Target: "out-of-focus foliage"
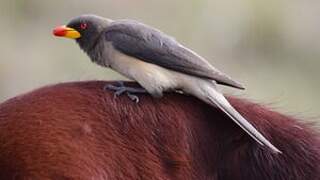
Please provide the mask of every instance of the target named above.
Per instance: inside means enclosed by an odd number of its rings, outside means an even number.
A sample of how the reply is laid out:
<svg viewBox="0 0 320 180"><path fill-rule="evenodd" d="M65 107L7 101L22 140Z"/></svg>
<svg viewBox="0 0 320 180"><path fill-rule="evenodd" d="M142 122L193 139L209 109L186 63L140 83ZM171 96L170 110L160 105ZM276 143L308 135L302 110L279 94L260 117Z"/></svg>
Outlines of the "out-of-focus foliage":
<svg viewBox="0 0 320 180"><path fill-rule="evenodd" d="M0 25L1 29L0 38L0 50L1 54L0 65L0 101L44 85L61 82L94 79L122 79L120 75L92 64L86 56L71 40L54 38L51 34L52 29L57 25L67 23L69 19L80 14L89 13L96 14L114 19L128 18L139 20L158 28L171 35L212 62L218 68L241 82L247 87L246 91L237 91L226 88L227 92L250 98L259 102L272 103L274 107L279 108L286 112L302 113L310 116L319 115L320 97L320 74L319 70L320 62L320 1L312 0L308 1L294 0L271 0L267 1L255 0L228 0L224 1L212 0L112 0L59 0L51 1L29 0L0 0Z"/></svg>

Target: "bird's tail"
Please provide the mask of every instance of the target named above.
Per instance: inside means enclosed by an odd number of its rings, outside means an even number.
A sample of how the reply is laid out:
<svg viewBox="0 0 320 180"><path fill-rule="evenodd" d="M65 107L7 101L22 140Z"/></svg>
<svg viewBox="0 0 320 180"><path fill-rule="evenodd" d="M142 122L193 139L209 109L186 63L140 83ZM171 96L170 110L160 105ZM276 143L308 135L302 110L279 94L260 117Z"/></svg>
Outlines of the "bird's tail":
<svg viewBox="0 0 320 180"><path fill-rule="evenodd" d="M215 89L215 87L208 85L210 86L205 86L203 90L204 90L206 101L208 103L216 106L222 110L225 113L237 124L248 134L256 141L260 144L269 148L275 153L283 153L272 144L254 127L240 114L236 111L223 95ZM203 99L203 98L205 97L200 98Z"/></svg>

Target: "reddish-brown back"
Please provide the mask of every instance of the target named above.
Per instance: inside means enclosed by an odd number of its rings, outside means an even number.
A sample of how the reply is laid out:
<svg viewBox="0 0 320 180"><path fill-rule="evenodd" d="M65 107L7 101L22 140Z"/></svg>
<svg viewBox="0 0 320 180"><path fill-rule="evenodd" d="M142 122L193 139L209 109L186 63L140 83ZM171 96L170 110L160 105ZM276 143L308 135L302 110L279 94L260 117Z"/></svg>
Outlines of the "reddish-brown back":
<svg viewBox="0 0 320 180"><path fill-rule="evenodd" d="M114 99L113 93L103 91L103 87L107 82L74 82L45 87L27 94L22 95L9 100L0 105L0 180L22 179L39 180L78 180L141 179L150 180L154 179L191 180L299 180L319 180L320 172L320 136L313 131L310 127L292 118L267 109L260 105L232 97L228 98L235 108L272 142L284 154L274 154L256 143L225 115L217 109L209 106L192 97L188 96L169 93L160 99L154 99L148 95L140 95L140 104L136 104L125 96Z"/></svg>

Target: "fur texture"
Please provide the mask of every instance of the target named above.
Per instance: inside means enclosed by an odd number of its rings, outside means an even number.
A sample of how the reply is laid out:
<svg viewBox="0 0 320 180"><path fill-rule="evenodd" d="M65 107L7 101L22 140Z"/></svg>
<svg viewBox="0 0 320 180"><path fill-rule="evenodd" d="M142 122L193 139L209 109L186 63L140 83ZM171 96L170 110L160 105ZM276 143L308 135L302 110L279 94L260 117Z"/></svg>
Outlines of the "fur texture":
<svg viewBox="0 0 320 180"><path fill-rule="evenodd" d="M192 97L171 93L166 94L162 99L155 99L147 95L140 95L140 104L135 104L125 96L113 100L113 93L102 90L106 82L76 82L50 86L16 97L5 102L0 105L0 179L33 180L102 180L111 179L122 180L126 179L199 180L318 180L320 173L320 142L319 135L313 129L291 117L272 111L260 105L232 97L228 98L232 105L262 133L284 152L280 155L274 154L260 146L227 117L224 113Z"/></svg>

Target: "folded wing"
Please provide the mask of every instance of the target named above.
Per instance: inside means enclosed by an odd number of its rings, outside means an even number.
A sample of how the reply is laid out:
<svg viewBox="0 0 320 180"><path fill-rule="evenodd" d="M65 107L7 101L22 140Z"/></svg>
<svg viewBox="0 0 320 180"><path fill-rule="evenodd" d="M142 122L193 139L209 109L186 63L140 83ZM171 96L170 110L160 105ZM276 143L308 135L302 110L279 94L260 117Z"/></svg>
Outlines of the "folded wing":
<svg viewBox="0 0 320 180"><path fill-rule="evenodd" d="M113 46L119 51L130 56L134 57L149 63L155 64L162 67L182 73L216 81L217 83L243 89L243 86L215 68L204 59L192 51L186 48L169 36L149 26L132 20L122 20L111 23L105 32L105 36L106 40L112 42Z"/></svg>

